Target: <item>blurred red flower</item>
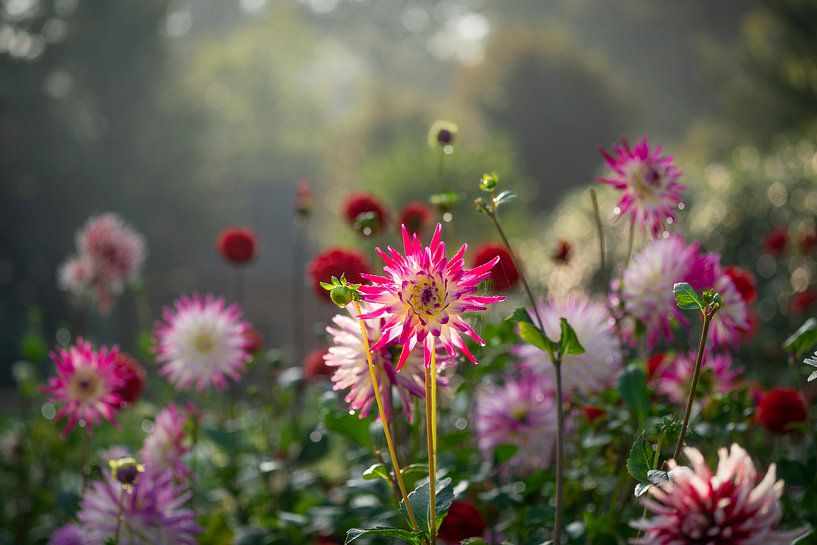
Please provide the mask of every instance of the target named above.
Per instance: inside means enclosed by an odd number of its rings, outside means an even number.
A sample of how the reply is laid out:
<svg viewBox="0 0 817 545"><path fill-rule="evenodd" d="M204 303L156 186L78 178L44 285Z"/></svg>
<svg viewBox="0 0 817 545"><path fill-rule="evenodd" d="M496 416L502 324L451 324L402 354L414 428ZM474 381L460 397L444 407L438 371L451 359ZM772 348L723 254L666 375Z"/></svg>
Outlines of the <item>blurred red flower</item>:
<svg viewBox="0 0 817 545"><path fill-rule="evenodd" d="M666 353L658 353L653 355L646 360L647 374L648 380L655 376L657 372L665 361L666 357Z"/></svg>
<svg viewBox="0 0 817 545"><path fill-rule="evenodd" d="M256 257L257 239L255 234L250 228L234 227L223 230L218 237L217 246L219 252L226 261L235 264L243 264L251 261Z"/></svg>
<svg viewBox="0 0 817 545"><path fill-rule="evenodd" d="M475 506L468 502L456 500L452 502L447 515L440 527L438 534L438 538L446 543L452 544L456 544L465 539L473 537L482 537L485 532L486 526L485 520Z"/></svg>
<svg viewBox="0 0 817 545"><path fill-rule="evenodd" d="M407 231L411 234L417 233L421 235L425 229L430 223L432 219L432 211L430 207L424 203L418 201L407 204L400 212L399 221L401 225L405 225Z"/></svg>
<svg viewBox="0 0 817 545"><path fill-rule="evenodd" d="M368 273L372 270L370 265L363 255L357 251L337 247L330 248L315 256L306 269L310 277L313 289L320 299L331 303L329 292L320 286L320 282L329 282L332 276L341 277L344 273L349 283L364 283L361 273Z"/></svg>
<svg viewBox="0 0 817 545"><path fill-rule="evenodd" d="M310 184L308 180L301 180L298 184L295 205L295 211L298 216L305 217L311 213L312 207L312 196Z"/></svg>
<svg viewBox="0 0 817 545"><path fill-rule="evenodd" d="M248 354L255 354L261 351L262 347L263 349L264 341L263 337L255 328L250 328L244 332L243 336L247 340L248 344L245 348Z"/></svg>
<svg viewBox="0 0 817 545"><path fill-rule="evenodd" d="M724 273L729 276L737 290L746 303L750 303L756 300L757 296L756 285L756 281L753 275L748 271L735 266L728 266L724 268Z"/></svg>
<svg viewBox="0 0 817 545"><path fill-rule="evenodd" d="M372 195L364 193L356 193L347 197L343 205L343 213L345 218L349 225L356 228L361 215L365 213L371 213L374 217L375 221L371 228L373 234L381 231L386 227L387 221L387 210L380 200Z"/></svg>
<svg viewBox="0 0 817 545"><path fill-rule="evenodd" d="M131 356L125 353L119 352L116 357L115 363L118 373L123 380L116 392L126 404L133 404L140 398L146 383L146 374L144 368Z"/></svg>
<svg viewBox="0 0 817 545"><path fill-rule="evenodd" d="M512 258L509 252L501 245L493 243L486 243L478 247L472 263L473 268L491 261L498 255L500 259L491 274L491 281L495 289L499 291L507 290L512 288L519 282L519 274L515 266Z"/></svg>
<svg viewBox="0 0 817 545"><path fill-rule="evenodd" d="M782 228L775 228L766 235L763 242L764 249L769 253L778 256L785 252L788 241L788 234L786 229Z"/></svg>
<svg viewBox="0 0 817 545"><path fill-rule="evenodd" d="M571 245L568 241L564 240L559 240L556 245L552 254L552 259L556 262L561 264L565 264L569 263L572 257L573 250Z"/></svg>
<svg viewBox="0 0 817 545"><path fill-rule="evenodd" d="M799 391L789 388L774 388L763 395L759 402L755 420L771 433L780 434L792 431L791 425L799 423L807 422L807 412L804 401Z"/></svg>
<svg viewBox="0 0 817 545"><path fill-rule="evenodd" d="M590 406L585 406L582 410L584 416L587 421L591 423L601 417L605 414L604 410L598 407Z"/></svg>
<svg viewBox="0 0 817 545"><path fill-rule="evenodd" d="M309 352L305 358L303 364L304 378L311 380L320 377L328 377L332 375L334 370L325 364L324 356L328 353L328 347L318 347Z"/></svg>
<svg viewBox="0 0 817 545"><path fill-rule="evenodd" d="M798 293L792 297L790 305L792 313L801 314L805 312L817 299L817 291L813 288L807 288L806 290Z"/></svg>
<svg viewBox="0 0 817 545"><path fill-rule="evenodd" d="M817 246L817 228L812 227L809 231L805 232L801 237L800 242L800 248L803 253L809 253L813 251Z"/></svg>

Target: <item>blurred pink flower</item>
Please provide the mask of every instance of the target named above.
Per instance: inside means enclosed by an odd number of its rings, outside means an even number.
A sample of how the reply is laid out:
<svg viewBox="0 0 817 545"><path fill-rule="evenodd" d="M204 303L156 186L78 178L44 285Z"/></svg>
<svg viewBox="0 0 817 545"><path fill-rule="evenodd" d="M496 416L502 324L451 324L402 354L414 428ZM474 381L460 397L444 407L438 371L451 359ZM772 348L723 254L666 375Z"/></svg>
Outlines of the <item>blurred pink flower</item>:
<svg viewBox="0 0 817 545"><path fill-rule="evenodd" d="M558 339L560 335L560 318L564 317L575 331L580 342L585 349L585 353L580 355L568 355L563 358L563 385L565 393L578 392L586 395L601 391L611 384L615 375L621 364L621 352L615 333L614 325L607 307L603 302L590 299L585 295L572 295L559 300L552 299L539 307L539 313L543 320L546 334L552 339ZM516 354L521 360L521 365L527 369L542 374L549 383L553 383L553 366L549 355L528 343L515 349Z"/></svg>
<svg viewBox="0 0 817 545"><path fill-rule="evenodd" d="M401 369L409 355L418 343L423 345L425 366L430 365L431 348L437 338L452 358L458 351L476 364L476 360L461 337L461 333L484 346L484 342L463 318L463 313L487 310L487 305L504 300L503 296L484 296L474 295L480 282L489 278L491 269L498 263L499 257L472 269L464 269L465 244L450 260L445 257L445 244L441 240L441 227L438 223L429 247L423 247L416 233L410 236L406 228L402 228L404 255L391 248L386 251L377 248L377 252L385 262L384 272L388 276L362 275L373 284L361 286L362 300L379 305L361 317L365 319L385 318L381 328L382 336L371 348L376 351L396 342L403 345L396 369Z"/></svg>
<svg viewBox="0 0 817 545"><path fill-rule="evenodd" d="M696 396L696 401L703 405L715 395L726 393L732 390L742 373L742 369L733 368L731 356L727 354L721 354L707 353L703 358ZM668 363L664 364L657 376L657 390L673 403L678 404L683 403L688 397L694 372L694 368L697 354L694 350L686 354L679 354Z"/></svg>
<svg viewBox="0 0 817 545"><path fill-rule="evenodd" d="M632 526L645 533L631 543L643 545L788 545L806 532L799 530L783 532L778 530L782 515L781 497L784 483L776 480L775 466L771 465L760 483L754 464L746 451L734 443L729 451L720 448L718 469L713 473L698 450L687 447L684 452L693 467L679 466L674 459L669 462L670 480L649 489L650 498L643 500L644 506L654 516L632 522Z"/></svg>
<svg viewBox="0 0 817 545"><path fill-rule="evenodd" d="M671 155L662 155L663 146L657 146L651 150L647 138L643 138L635 147L631 147L626 139L622 139L621 145L613 145L613 153L599 149L612 173L598 179L623 193L615 210L617 214L631 214L630 221L655 235L661 233L665 223L672 223L676 220L675 211L682 199L682 193L687 187L677 181L682 176Z"/></svg>
<svg viewBox="0 0 817 545"><path fill-rule="evenodd" d="M190 446L187 442L185 426L190 416L186 412L179 409L175 404L171 403L156 415L153 429L145 439L140 454L140 460L149 470L159 472L170 470L175 478L180 479L188 476L190 471L183 458L190 450Z"/></svg>
<svg viewBox="0 0 817 545"><path fill-rule="evenodd" d="M720 346L737 346L744 337L745 332L750 329L749 311L746 299L739 292L731 275L718 265L715 269L715 279L712 288L723 297L723 305L715 315L710 325L710 329L713 343Z"/></svg>
<svg viewBox="0 0 817 545"><path fill-rule="evenodd" d="M326 365L335 371L331 378L335 390L350 390L345 398L351 409L358 412L360 418L367 416L375 399L368 363L363 346L360 325L350 308L350 315L338 314L332 319L333 325L327 326L327 331L333 338L333 344L324 357ZM406 359L400 373L396 372L392 352L395 342L371 351L387 419L390 414L392 390L396 389L409 422L413 420L412 405L412 397L425 398L423 357L418 353L413 353ZM379 320L367 320L366 324L369 341L373 345L380 337ZM456 363L445 352L442 346L437 346L438 368L440 370ZM446 387L448 383L447 378L437 374L438 386ZM363 312L371 311L372 307L363 305Z"/></svg>
<svg viewBox="0 0 817 545"><path fill-rule="evenodd" d="M51 394L50 402L61 406L56 414L57 419L67 416L67 422L63 433L67 434L79 423L87 428L88 433L92 432L92 427L104 419L113 423L115 415L123 401L118 391L125 379L116 363L118 348L101 346L98 351L93 349L92 345L79 337L75 345L67 349L60 348L49 355L55 364L57 376L51 378L43 390Z"/></svg>
<svg viewBox="0 0 817 545"><path fill-rule="evenodd" d="M179 389L188 389L194 386L199 392L210 386L222 389L227 387L227 378L238 381L249 359L248 348L252 341L246 334L252 327L244 320L240 308L235 304L227 306L223 298L211 295L201 296L195 294L191 296L183 296L174 302L174 307L163 309L163 321L156 323L154 336L156 359L161 366L160 374Z"/></svg>

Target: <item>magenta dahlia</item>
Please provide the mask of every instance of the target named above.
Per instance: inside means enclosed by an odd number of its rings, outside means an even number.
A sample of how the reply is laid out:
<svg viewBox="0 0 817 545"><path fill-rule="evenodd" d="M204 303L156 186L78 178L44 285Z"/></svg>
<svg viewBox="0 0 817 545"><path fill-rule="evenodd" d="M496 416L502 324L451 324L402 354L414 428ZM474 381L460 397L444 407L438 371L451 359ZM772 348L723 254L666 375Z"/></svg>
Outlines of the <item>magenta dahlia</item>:
<svg viewBox="0 0 817 545"><path fill-rule="evenodd" d="M125 379L116 363L118 350L116 346L110 349L104 346L95 351L91 344L79 337L76 344L66 349L61 348L50 354L51 359L55 363L57 376L51 378L43 390L51 394L50 401L60 406L55 418L68 417L64 433L69 433L78 423L90 432L92 427L103 420L114 423L114 416L123 402L118 389L124 384Z"/></svg>
<svg viewBox="0 0 817 545"><path fill-rule="evenodd" d="M707 353L703 358L695 400L699 403L704 404L715 395L727 393L732 390L742 373L742 369L733 367L731 356L724 354ZM693 351L687 354L679 354L669 362L664 364L658 374L657 389L672 402L678 404L683 403L688 397L693 377L697 353Z"/></svg>
<svg viewBox="0 0 817 545"><path fill-rule="evenodd" d="M187 440L185 425L189 419L189 415L184 411L179 409L175 404L171 403L156 415L153 429L145 439L140 454L140 460L153 471L171 471L175 478L182 478L188 476L190 471L183 458L190 450L190 445Z"/></svg>
<svg viewBox="0 0 817 545"><path fill-rule="evenodd" d="M223 298L211 295L201 296L195 294L191 296L183 296L174 302L174 308L164 308L162 321L156 323L154 337L156 358L161 367L160 374L179 389L188 389L194 386L200 392L211 385L223 390L228 385L227 378L238 381L249 359L248 348L251 341L246 334L252 327L243 318L242 310L235 304L227 306Z"/></svg>
<svg viewBox="0 0 817 545"><path fill-rule="evenodd" d="M598 179L623 193L615 210L617 214L630 214L630 221L655 235L661 232L665 223L672 223L676 220L675 212L682 199L682 193L687 187L677 181L682 176L671 155L662 155L662 145L651 149L647 138L643 138L635 147L631 147L626 139L622 139L621 145L613 145L613 153L599 149L612 173Z"/></svg>
<svg viewBox="0 0 817 545"><path fill-rule="evenodd" d="M713 473L698 450L687 447L684 452L693 467L679 466L674 459L669 462L670 480L649 490L650 498L643 500L644 506L654 516L632 522L632 526L645 533L631 543L643 545L788 545L804 534L804 530L778 531L782 516L781 498L784 482L776 480L776 468L772 464L760 482L755 467L746 451L735 443L730 450L720 448L718 469Z"/></svg>
<svg viewBox="0 0 817 545"><path fill-rule="evenodd" d="M461 335L465 335L483 346L484 342L463 318L463 313L487 310L487 305L502 301L505 297L474 295L480 282L491 277L491 269L499 262L499 256L473 269L464 269L465 244L450 260L445 255L445 244L441 240L441 225L437 224L430 246L424 248L416 234L410 236L406 228L402 228L404 255L390 247L386 251L375 249L385 263L384 271L387 276L363 275L371 284L360 287L363 300L379 306L361 316L365 319L382 318L381 337L372 347L373 352L396 342L403 346L397 365L399 371L418 342L423 345L425 366L430 365L431 354L437 338L452 358L458 351L476 364L476 359L467 347Z"/></svg>

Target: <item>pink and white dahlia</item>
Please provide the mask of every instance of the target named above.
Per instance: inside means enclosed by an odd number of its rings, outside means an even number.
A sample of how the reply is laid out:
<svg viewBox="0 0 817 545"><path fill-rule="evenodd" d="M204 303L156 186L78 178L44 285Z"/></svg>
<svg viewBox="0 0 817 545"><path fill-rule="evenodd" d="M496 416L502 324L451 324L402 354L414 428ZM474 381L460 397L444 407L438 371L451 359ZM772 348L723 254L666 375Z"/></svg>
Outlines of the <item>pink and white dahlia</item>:
<svg viewBox="0 0 817 545"><path fill-rule="evenodd" d="M749 319L749 309L746 301L736 287L733 278L718 265L715 270L715 280L712 288L723 297L723 305L714 316L710 325L712 340L716 345L725 346L737 346L751 326Z"/></svg>
<svg viewBox="0 0 817 545"><path fill-rule="evenodd" d="M85 298L93 295L93 285L96 273L93 261L89 256L81 254L77 256L72 256L61 265L58 271L58 287L62 290L78 298Z"/></svg>
<svg viewBox="0 0 817 545"><path fill-rule="evenodd" d="M679 466L674 459L669 462L670 480L649 490L651 497L643 500L644 506L654 516L632 522L632 526L645 533L631 543L643 545L788 545L804 534L804 530L778 531L782 516L781 498L784 482L776 480L775 466L771 465L762 480L758 481L757 471L747 452L735 443L730 450L720 448L718 468L714 474L707 465L702 454L696 449L686 448L684 452L693 467Z"/></svg>
<svg viewBox="0 0 817 545"><path fill-rule="evenodd" d="M726 354L705 353L702 363L695 400L703 405L715 395L727 393L733 389L742 374L742 369L733 367L731 356ZM683 403L688 397L692 381L697 353L692 351L687 354L679 354L668 363L663 365L658 375L657 386L658 391L670 401L677 404Z"/></svg>
<svg viewBox="0 0 817 545"><path fill-rule="evenodd" d="M375 400L374 390L363 344L359 321L354 317L354 313L349 309L350 315L336 314L326 331L333 337L333 343L324 357L326 365L334 371L331 379L334 384L334 390L348 390L345 400L353 411L357 411L361 419L367 416ZM400 372L396 372L393 354L396 344L392 343L377 349L373 349L371 353L384 406L388 419L390 412L392 391L396 389L404 411L409 421L413 421L412 404L412 397L425 398L423 357L415 352L406 359ZM366 326L369 342L373 345L380 339L380 319L366 320ZM440 345L437 349L439 371L455 363ZM437 380L439 386L444 387L448 385L448 379L438 373ZM372 311L372 307L365 304L362 308L364 313Z"/></svg>
<svg viewBox="0 0 817 545"><path fill-rule="evenodd" d="M668 237L652 240L632 259L623 272L620 282L613 285L628 320L624 321L624 333L630 343L634 345L636 341L634 320L640 323L646 333L648 348L653 349L661 337L667 340L673 339L671 327L674 321L685 325L686 320L681 310L677 307L673 293L673 284L685 281L697 289L707 289L713 287L716 262L711 255L699 254L699 243L687 244L679 234Z"/></svg>
<svg viewBox="0 0 817 545"><path fill-rule="evenodd" d="M227 388L227 378L238 381L250 356L247 351L250 340L246 334L252 327L243 318L242 310L235 304L227 306L223 298L208 294L203 297L196 294L190 296L183 296L174 302L174 308L164 308L163 321L156 323L154 336L156 360L162 367L159 373L179 389L188 389L194 386L199 391L211 386L221 389Z"/></svg>
<svg viewBox="0 0 817 545"><path fill-rule="evenodd" d="M118 347L108 348L102 345L98 350L94 350L91 344L79 337L76 344L66 349L61 348L49 354L56 367L56 377L52 377L42 390L51 394L50 402L60 406L55 418L68 417L64 433L69 433L78 423L90 432L93 426L104 420L114 423L114 414L119 410L122 400L118 392L125 379L121 374L116 362Z"/></svg>
<svg viewBox="0 0 817 545"><path fill-rule="evenodd" d="M554 394L549 384L545 383L536 374L528 374L521 377L508 377L503 385L488 384L479 389L476 396L475 423L478 447L484 457L491 459L497 446L509 444L518 447L518 451L506 464L505 469L516 474L524 474L549 467L555 458L555 450L557 434L557 409Z"/></svg>
<svg viewBox="0 0 817 545"><path fill-rule="evenodd" d="M584 295L573 295L560 300L553 299L539 306L539 311L547 336L552 339L558 339L560 335L560 318L564 317L573 328L585 350L585 354L564 356L562 370L563 385L565 393L576 392L586 395L599 392L609 386L621 364L621 352L615 332L615 326L607 307L603 302L590 299ZM522 345L515 350L523 367L544 375L549 383L553 384L553 366L549 355L530 345Z"/></svg>
<svg viewBox="0 0 817 545"><path fill-rule="evenodd" d="M489 278L491 269L499 262L499 256L473 269L464 269L465 244L450 260L445 257L445 244L441 240L441 225L438 223L429 247L423 247L417 234L410 236L404 225L402 229L404 255L389 247L386 252L377 247L377 252L385 262L384 271L387 276L361 275L373 284L360 287L363 300L379 306L361 316L365 319L383 318L382 335L371 350L378 350L396 342L403 346L397 365L399 371L418 342L423 345L425 366L430 365L431 353L437 338L452 358L459 352L476 364L476 359L467 347L461 336L465 335L484 346L484 342L463 318L463 313L487 310L487 305L504 300L503 296L484 296L474 295L480 282Z"/></svg>
<svg viewBox="0 0 817 545"><path fill-rule="evenodd" d="M138 279L146 255L144 241L141 235L126 223L117 213L106 213L98 216L91 216L77 236L76 243L80 255L88 256L93 262L97 277L114 286L119 286L124 283Z"/></svg>
<svg viewBox="0 0 817 545"><path fill-rule="evenodd" d="M185 431L185 425L189 418L188 414L178 408L175 404L171 403L156 416L153 429L145 439L140 454L140 460L152 471L171 471L175 478L182 478L189 475L190 471L183 458L190 450Z"/></svg>
<svg viewBox="0 0 817 545"><path fill-rule="evenodd" d="M630 221L645 230L650 230L655 236L662 231L665 223L672 223L676 220L675 212L682 200L682 194L687 187L677 181L682 176L671 155L662 155L663 146L657 146L651 150L647 138L643 138L635 147L631 147L626 139L622 139L621 145L613 145L613 153L599 149L612 173L598 179L623 193L615 210L617 214L630 214Z"/></svg>
<svg viewBox="0 0 817 545"><path fill-rule="evenodd" d="M109 470L105 471L102 479L88 486L83 493L78 516L87 540L86 545L102 545L115 536L121 506L121 518L118 545L196 545L196 535L202 531L195 521L195 513L184 506L189 502L190 494L185 485L176 482L171 472L156 472L149 469L139 475L134 484L125 489L113 476Z"/></svg>

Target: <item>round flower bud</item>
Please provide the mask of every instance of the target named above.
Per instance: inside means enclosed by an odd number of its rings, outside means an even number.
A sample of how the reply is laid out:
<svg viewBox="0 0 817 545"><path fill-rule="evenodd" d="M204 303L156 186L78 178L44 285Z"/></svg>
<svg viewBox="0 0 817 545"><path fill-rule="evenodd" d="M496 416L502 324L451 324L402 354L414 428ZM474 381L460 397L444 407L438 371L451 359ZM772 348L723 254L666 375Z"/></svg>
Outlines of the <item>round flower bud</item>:
<svg viewBox="0 0 817 545"><path fill-rule="evenodd" d="M344 308L354 300L354 290L353 290L347 286L337 285L330 290L330 297L333 303L339 307Z"/></svg>
<svg viewBox="0 0 817 545"><path fill-rule="evenodd" d="M456 124L446 121L435 121L432 126L429 132L429 144L433 147L446 148L452 145L458 134L458 128Z"/></svg>
<svg viewBox="0 0 817 545"><path fill-rule="evenodd" d="M480 189L487 192L494 191L498 184L498 177L496 173L488 174L487 173L482 176L480 183Z"/></svg>
<svg viewBox="0 0 817 545"><path fill-rule="evenodd" d="M125 486L129 486L135 483L140 473L144 472L144 468L132 457L127 457L109 461L113 476L118 482Z"/></svg>

